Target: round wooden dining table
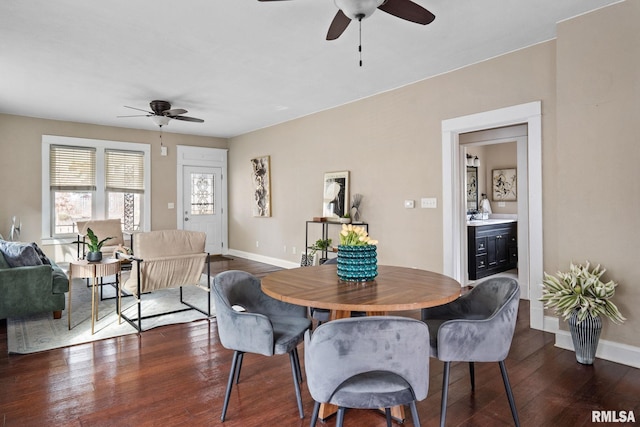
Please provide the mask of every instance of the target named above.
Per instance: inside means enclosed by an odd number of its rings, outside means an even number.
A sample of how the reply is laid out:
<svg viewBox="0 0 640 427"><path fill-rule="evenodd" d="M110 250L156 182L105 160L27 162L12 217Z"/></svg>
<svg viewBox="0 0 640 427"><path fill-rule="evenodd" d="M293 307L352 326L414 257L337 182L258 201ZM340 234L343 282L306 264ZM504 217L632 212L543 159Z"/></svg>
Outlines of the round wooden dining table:
<svg viewBox="0 0 640 427"><path fill-rule="evenodd" d="M456 280L438 273L413 268L382 265L378 266L378 275L373 282L342 282L338 278L335 264L281 270L267 275L260 281L263 292L276 299L293 304L331 310L333 319L348 317L352 311L363 311L370 315L382 315L390 312L420 309L444 304L459 298L462 286Z"/></svg>
<svg viewBox="0 0 640 427"><path fill-rule="evenodd" d="M429 271L405 267L378 265L378 276L372 282L358 283L342 282L337 278L336 264L282 270L268 274L261 281L261 287L264 293L276 299L298 305L331 310L331 319L350 317L352 311L363 311L370 315L386 315L390 312L420 309L444 304L459 298L462 289L460 283L450 277ZM337 411L337 407L326 403L322 403L319 414L320 419L325 419ZM392 416L400 421L404 421L404 408L400 406L392 408Z"/></svg>

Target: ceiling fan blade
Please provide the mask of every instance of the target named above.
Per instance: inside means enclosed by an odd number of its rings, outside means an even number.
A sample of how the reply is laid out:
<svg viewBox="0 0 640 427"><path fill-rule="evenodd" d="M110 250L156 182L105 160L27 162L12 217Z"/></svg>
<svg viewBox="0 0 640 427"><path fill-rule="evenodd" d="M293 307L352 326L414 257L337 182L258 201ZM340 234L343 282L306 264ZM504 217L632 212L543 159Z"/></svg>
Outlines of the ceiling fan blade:
<svg viewBox="0 0 640 427"><path fill-rule="evenodd" d="M436 18L433 14L419 5L410 0L386 0L388 1L377 8L392 15L408 21L424 25L431 23Z"/></svg>
<svg viewBox="0 0 640 427"><path fill-rule="evenodd" d="M154 113L150 111L134 107L124 105L126 106L123 107L133 109L135 110L142 111L149 114L153 115Z"/></svg>
<svg viewBox="0 0 640 427"><path fill-rule="evenodd" d="M326 38L326 40L334 40L341 36L345 30L348 26L351 21L351 19L344 14L340 9L335 16L329 28Z"/></svg>
<svg viewBox="0 0 640 427"><path fill-rule="evenodd" d="M202 119L185 116L167 116L170 117L172 119L184 121L195 122L202 123L205 121Z"/></svg>
<svg viewBox="0 0 640 427"><path fill-rule="evenodd" d="M117 118L134 117L149 117L154 115L152 114L146 114L142 115L124 115L116 116Z"/></svg>
<svg viewBox="0 0 640 427"><path fill-rule="evenodd" d="M183 114L187 113L188 111L184 109L169 109L171 110L166 110L162 112L162 115L167 116L171 116Z"/></svg>

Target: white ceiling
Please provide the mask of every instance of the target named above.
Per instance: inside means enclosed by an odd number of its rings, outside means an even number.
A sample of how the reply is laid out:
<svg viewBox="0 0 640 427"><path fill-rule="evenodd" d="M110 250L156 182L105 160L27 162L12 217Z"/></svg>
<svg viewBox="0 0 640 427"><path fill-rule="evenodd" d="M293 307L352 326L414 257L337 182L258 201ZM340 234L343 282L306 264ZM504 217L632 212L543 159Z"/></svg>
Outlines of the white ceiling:
<svg viewBox="0 0 640 427"><path fill-rule="evenodd" d="M378 10L362 23L363 67L358 67L358 25L354 21L337 41L325 41L326 32L337 10L332 0L302 0L262 2L255 0L112 0L105 2L78 0L1 0L0 5L0 112L11 114L150 130L158 128L147 117L119 118L115 116L137 114L123 105L147 109L152 99L168 100L174 107L190 110L186 115L205 119L203 124L172 120L164 131L220 137L232 137L380 93L556 37L556 23L619 0L413 0L437 15L434 23L424 26L404 21Z"/></svg>

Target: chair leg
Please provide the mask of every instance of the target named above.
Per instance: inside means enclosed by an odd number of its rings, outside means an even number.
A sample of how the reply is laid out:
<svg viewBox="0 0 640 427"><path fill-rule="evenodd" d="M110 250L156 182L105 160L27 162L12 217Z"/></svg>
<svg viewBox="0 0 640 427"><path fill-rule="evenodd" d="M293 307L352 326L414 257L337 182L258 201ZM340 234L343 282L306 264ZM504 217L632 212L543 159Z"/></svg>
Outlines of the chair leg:
<svg viewBox="0 0 640 427"><path fill-rule="evenodd" d="M289 352L291 366L294 385L296 396L300 417L302 420L304 417L303 407L302 404L300 386L298 375L298 369L296 365L295 349Z"/></svg>
<svg viewBox="0 0 640 427"><path fill-rule="evenodd" d="M448 394L448 390L450 370L450 362L444 362L443 378L442 393L441 404L441 408L440 427L445 427L446 414Z"/></svg>
<svg viewBox="0 0 640 427"><path fill-rule="evenodd" d="M391 409L389 408L385 408L385 415L386 417L387 427L392 427L391 413Z"/></svg>
<svg viewBox="0 0 640 427"><path fill-rule="evenodd" d="M412 401L411 403L410 401L410 406L413 422L414 427L421 427L419 419L419 417L417 409L416 401Z"/></svg>
<svg viewBox="0 0 640 427"><path fill-rule="evenodd" d="M471 389L473 393L475 390L475 373L474 362L469 362L469 371L470 373Z"/></svg>
<svg viewBox="0 0 640 427"><path fill-rule="evenodd" d="M230 370L223 406L221 418L221 421L225 422L226 413L233 384L233 382L236 372L237 363L239 358L241 358L243 353L239 351L234 351L231 368Z"/></svg>
<svg viewBox="0 0 640 427"><path fill-rule="evenodd" d="M295 349L294 347L294 353L296 364L297 371L299 383L302 383L303 381L302 373L301 368L299 356L299 354L296 347Z"/></svg>
<svg viewBox="0 0 640 427"><path fill-rule="evenodd" d="M310 427L315 427L318 418L320 406L321 405L320 402L314 402L314 406L310 424Z"/></svg>
<svg viewBox="0 0 640 427"><path fill-rule="evenodd" d="M238 352L240 353L238 359L237 368L236 366L235 383L238 384L239 382L240 375L243 359L243 357L244 353L242 352Z"/></svg>
<svg viewBox="0 0 640 427"><path fill-rule="evenodd" d="M343 407L339 407L338 409L337 416L336 427L343 427L344 418L345 408Z"/></svg>
<svg viewBox="0 0 640 427"><path fill-rule="evenodd" d="M519 427L520 425L514 398L511 387L510 385L506 368L504 361L500 361L499 363L502 376L504 384L510 407L514 421L516 427Z"/></svg>

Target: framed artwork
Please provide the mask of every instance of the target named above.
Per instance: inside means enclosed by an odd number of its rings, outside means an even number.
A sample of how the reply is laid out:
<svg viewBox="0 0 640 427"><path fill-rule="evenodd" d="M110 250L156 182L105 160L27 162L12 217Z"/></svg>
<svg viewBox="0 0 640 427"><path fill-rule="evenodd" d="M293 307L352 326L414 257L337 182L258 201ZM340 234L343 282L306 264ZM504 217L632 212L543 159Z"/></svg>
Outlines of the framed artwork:
<svg viewBox="0 0 640 427"><path fill-rule="evenodd" d="M493 200L496 201L517 201L517 171L514 167L509 169L496 169L492 170L492 178Z"/></svg>
<svg viewBox="0 0 640 427"><path fill-rule="evenodd" d="M340 218L350 211L349 200L349 171L342 171L340 172L330 172L324 174L323 207L323 217L332 218Z"/></svg>
<svg viewBox="0 0 640 427"><path fill-rule="evenodd" d="M473 211L478 210L478 167L468 166L466 168L467 177L466 184L467 188L466 189L467 194L466 198L467 202L467 211Z"/></svg>
<svg viewBox="0 0 640 427"><path fill-rule="evenodd" d="M263 156L251 159L252 169L253 200L252 203L252 213L254 217L271 217L270 176L270 156Z"/></svg>

